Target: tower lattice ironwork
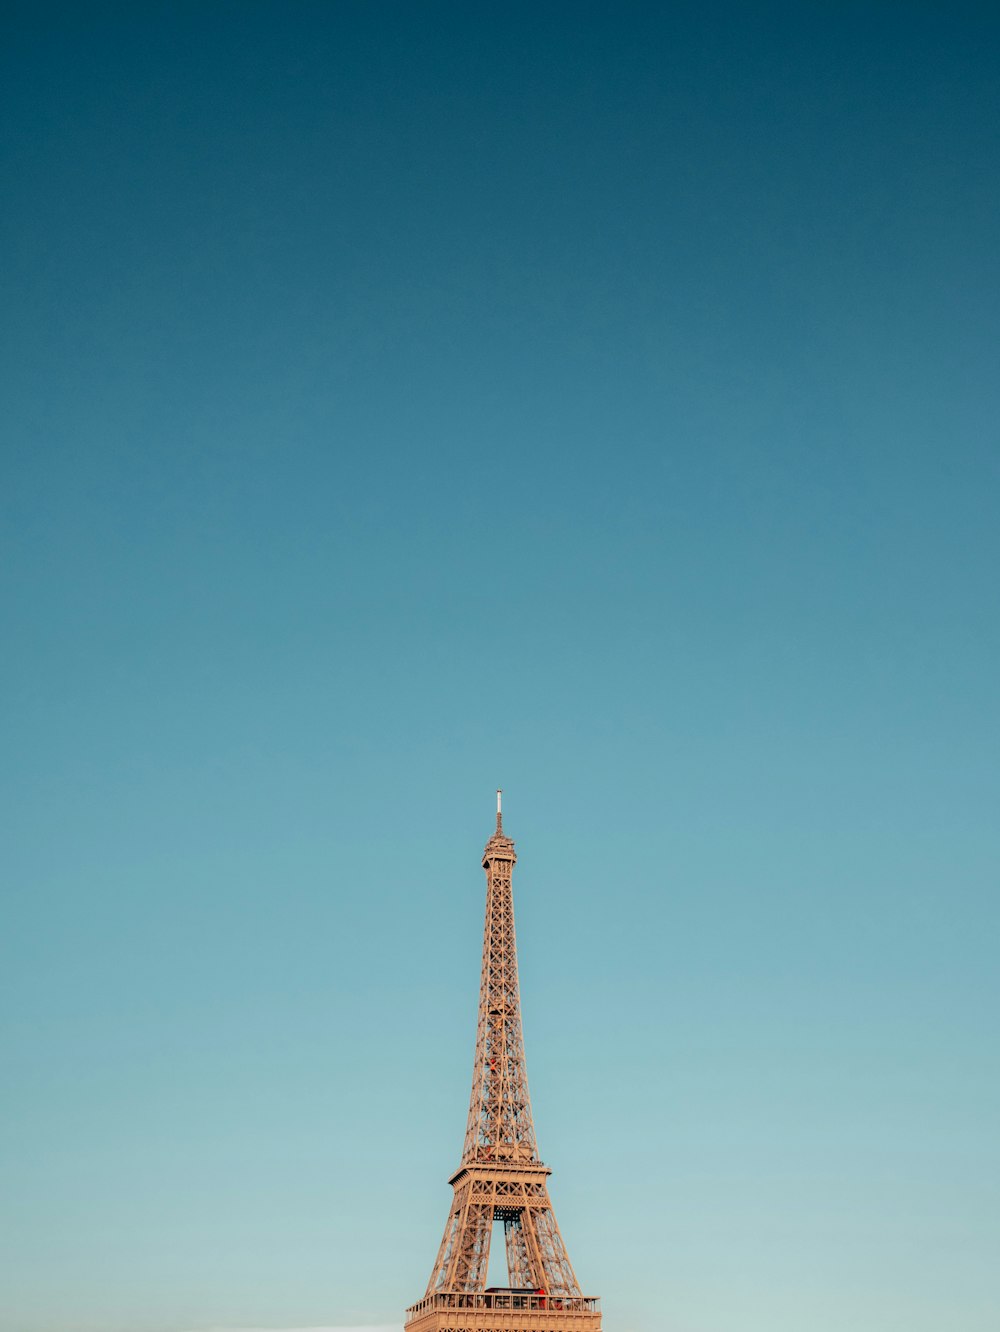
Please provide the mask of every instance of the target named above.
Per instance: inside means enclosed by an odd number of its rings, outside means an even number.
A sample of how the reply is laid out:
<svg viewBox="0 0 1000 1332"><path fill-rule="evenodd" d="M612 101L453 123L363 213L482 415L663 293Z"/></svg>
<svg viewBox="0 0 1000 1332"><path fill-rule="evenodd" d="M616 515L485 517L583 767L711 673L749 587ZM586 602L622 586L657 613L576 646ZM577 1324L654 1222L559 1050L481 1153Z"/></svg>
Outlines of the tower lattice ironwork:
<svg viewBox="0 0 1000 1332"><path fill-rule="evenodd" d="M449 1181L455 1190L452 1205L425 1296L407 1311L406 1332L600 1332L601 1318L597 1298L583 1296L556 1222L546 1182L551 1171L539 1157L529 1096L521 1020L511 874L517 859L513 842L502 830L501 792L497 792L497 826L483 853L487 892L477 1035L469 1113L461 1164ZM495 1221L503 1222L509 1285L502 1288L486 1287L491 1240Z"/></svg>

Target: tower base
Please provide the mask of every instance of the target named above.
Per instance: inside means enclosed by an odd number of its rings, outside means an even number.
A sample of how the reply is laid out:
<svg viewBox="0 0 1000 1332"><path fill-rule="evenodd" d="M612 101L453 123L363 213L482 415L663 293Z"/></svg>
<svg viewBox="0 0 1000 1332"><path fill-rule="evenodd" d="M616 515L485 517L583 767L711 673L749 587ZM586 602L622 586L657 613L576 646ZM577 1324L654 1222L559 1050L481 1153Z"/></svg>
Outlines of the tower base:
<svg viewBox="0 0 1000 1332"><path fill-rule="evenodd" d="M426 1297L407 1310L405 1332L602 1332L599 1302L596 1298L548 1296L510 1293L496 1294L438 1293Z"/></svg>

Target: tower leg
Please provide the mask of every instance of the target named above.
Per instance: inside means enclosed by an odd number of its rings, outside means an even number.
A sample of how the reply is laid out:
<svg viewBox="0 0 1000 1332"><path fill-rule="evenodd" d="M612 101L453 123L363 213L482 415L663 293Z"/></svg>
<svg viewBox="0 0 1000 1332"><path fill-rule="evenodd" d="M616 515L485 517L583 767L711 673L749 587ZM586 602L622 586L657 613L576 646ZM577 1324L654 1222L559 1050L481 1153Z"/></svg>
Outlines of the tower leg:
<svg viewBox="0 0 1000 1332"><path fill-rule="evenodd" d="M479 1291L483 1289L488 1269L489 1255L493 1224L493 1205L473 1204L468 1208L464 1226L461 1231L454 1269L454 1278L448 1288L460 1291Z"/></svg>

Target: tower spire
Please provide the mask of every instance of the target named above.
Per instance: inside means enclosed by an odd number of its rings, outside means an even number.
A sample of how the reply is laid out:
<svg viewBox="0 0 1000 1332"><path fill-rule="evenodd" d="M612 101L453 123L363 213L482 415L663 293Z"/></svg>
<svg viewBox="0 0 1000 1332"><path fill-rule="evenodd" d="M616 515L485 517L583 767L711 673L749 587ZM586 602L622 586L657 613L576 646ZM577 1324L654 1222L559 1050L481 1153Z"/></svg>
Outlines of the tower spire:
<svg viewBox="0 0 1000 1332"><path fill-rule="evenodd" d="M502 824L502 789L497 788L497 834L502 835L503 831Z"/></svg>

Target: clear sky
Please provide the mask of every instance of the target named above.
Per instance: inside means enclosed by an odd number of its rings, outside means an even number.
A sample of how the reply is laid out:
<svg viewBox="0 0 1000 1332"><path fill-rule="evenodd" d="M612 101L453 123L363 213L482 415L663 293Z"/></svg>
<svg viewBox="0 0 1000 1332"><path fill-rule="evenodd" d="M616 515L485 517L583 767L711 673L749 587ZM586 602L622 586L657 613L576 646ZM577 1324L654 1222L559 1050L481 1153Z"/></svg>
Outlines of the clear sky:
<svg viewBox="0 0 1000 1332"><path fill-rule="evenodd" d="M395 1326L424 1288L448 1209L468 1105L483 906L482 849L499 784L520 860L515 878L527 1051L538 1135L571 1259L617 1332L995 1332L1000 1304L1000 1056L998 1052L1000 109L997 7L868 3L823 5L355 4L7 5L0 51L0 254L3 930L0 958L0 1332L193 1332L218 1327Z"/></svg>

